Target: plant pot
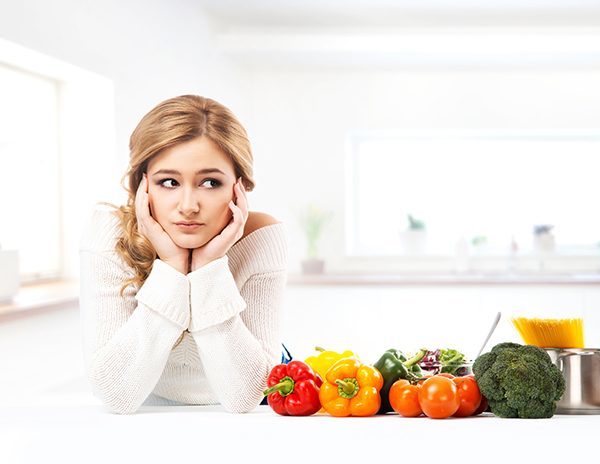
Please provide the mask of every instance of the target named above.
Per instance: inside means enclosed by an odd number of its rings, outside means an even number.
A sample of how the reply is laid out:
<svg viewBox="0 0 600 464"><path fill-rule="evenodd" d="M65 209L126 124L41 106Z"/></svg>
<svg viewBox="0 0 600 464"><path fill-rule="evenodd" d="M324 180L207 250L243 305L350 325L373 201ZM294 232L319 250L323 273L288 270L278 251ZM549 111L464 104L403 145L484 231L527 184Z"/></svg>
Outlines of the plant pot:
<svg viewBox="0 0 600 464"><path fill-rule="evenodd" d="M0 276L3 276L0 280L0 303L10 301L18 292L20 282L19 275L19 255L18 250L0 250Z"/></svg>
<svg viewBox="0 0 600 464"><path fill-rule="evenodd" d="M320 259L306 259L301 262L302 270L302 274L322 274L324 270L324 260Z"/></svg>
<svg viewBox="0 0 600 464"><path fill-rule="evenodd" d="M407 254L423 254L426 252L427 238L427 234L426 230L417 230L409 229L400 232L400 241L401 251Z"/></svg>
<svg viewBox="0 0 600 464"><path fill-rule="evenodd" d="M554 251L555 247L555 236L551 233L543 233L534 235L534 247L535 251L540 252L550 252Z"/></svg>

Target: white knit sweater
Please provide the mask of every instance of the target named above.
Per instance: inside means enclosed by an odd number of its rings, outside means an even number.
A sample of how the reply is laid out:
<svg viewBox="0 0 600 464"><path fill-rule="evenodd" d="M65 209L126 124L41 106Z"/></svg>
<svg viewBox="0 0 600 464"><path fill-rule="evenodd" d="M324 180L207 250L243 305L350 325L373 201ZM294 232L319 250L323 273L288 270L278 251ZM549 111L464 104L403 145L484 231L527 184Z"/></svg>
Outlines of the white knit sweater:
<svg viewBox="0 0 600 464"><path fill-rule="evenodd" d="M247 412L260 405L269 370L281 360L280 326L284 289L286 284L288 247L284 223L278 223L255 230L236 243L225 256L185 275L159 259L155 260L150 274L139 290L130 285L121 298L119 291L125 276L133 276L133 271L116 253L115 244L120 231L119 220L109 208L97 204L92 213L80 241L80 268L81 272L80 305L86 373L94 394L115 413L134 413L151 394L186 404L221 404L229 412ZM172 347L183 332L185 337L177 347Z"/></svg>

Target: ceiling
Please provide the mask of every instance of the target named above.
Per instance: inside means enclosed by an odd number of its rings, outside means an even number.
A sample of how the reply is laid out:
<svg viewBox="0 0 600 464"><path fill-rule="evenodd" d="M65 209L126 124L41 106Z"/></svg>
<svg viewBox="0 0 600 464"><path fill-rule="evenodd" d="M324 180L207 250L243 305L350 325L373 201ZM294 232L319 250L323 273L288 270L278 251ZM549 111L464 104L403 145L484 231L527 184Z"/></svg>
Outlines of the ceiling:
<svg viewBox="0 0 600 464"><path fill-rule="evenodd" d="M447 27L491 26L556 27L600 26L600 0L413 0L226 0L198 0L200 6L221 28L336 28Z"/></svg>
<svg viewBox="0 0 600 464"><path fill-rule="evenodd" d="M197 0L204 13L208 15L220 50L238 63L253 67L298 67L302 69L340 67L369 69L387 67L411 69L461 67L506 68L510 66L527 67L600 68L600 0L300 0Z"/></svg>

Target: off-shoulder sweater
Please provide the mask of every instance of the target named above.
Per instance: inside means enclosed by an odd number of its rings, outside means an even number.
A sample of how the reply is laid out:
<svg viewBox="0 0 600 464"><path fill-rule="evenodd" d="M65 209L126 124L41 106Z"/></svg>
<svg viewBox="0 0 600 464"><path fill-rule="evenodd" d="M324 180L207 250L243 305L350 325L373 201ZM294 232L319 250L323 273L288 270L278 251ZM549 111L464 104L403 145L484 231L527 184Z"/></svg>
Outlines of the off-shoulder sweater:
<svg viewBox="0 0 600 464"><path fill-rule="evenodd" d="M135 412L151 394L186 404L220 404L229 412L249 412L261 403L269 371L280 361L281 350L280 332L284 291L286 283L288 247L284 223L278 223L259 228L238 241L225 255L186 275L159 259L154 260L149 276L140 287L128 286L121 297L119 291L125 278L133 275L133 271L116 252L115 245L120 233L120 223L113 211L103 206L95 206L89 218L80 242L80 305L83 351L86 375L93 392L111 411L122 414ZM184 338L173 348L182 333Z"/></svg>

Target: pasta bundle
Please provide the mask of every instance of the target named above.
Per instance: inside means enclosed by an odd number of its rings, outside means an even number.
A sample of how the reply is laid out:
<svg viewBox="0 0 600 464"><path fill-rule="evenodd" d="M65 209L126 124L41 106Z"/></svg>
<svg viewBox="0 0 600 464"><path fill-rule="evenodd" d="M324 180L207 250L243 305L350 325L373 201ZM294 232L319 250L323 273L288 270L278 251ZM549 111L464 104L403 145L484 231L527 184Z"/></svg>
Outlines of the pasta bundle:
<svg viewBox="0 0 600 464"><path fill-rule="evenodd" d="M512 318L512 322L526 344L533 345L543 348L584 348L583 320L581 318L565 319L546 319L517 317L519 318Z"/></svg>

